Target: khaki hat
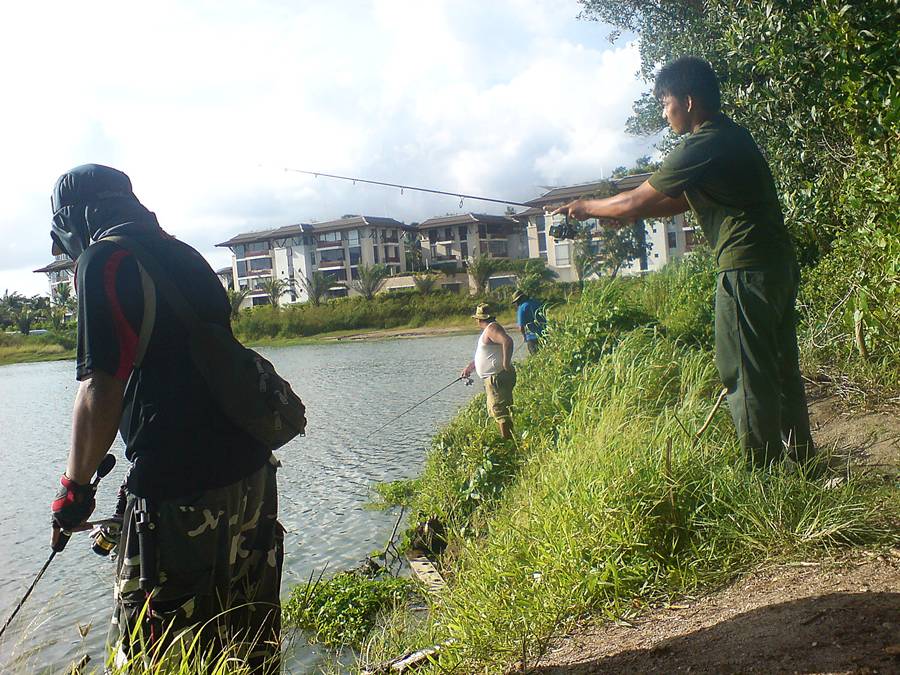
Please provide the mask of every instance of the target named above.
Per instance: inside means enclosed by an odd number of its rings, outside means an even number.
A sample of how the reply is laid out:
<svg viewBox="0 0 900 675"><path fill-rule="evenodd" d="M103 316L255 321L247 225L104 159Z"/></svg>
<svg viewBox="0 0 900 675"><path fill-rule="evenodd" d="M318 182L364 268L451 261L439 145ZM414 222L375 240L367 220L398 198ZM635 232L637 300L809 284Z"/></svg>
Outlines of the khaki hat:
<svg viewBox="0 0 900 675"><path fill-rule="evenodd" d="M516 290L512 297L512 301L515 305L528 297L522 290Z"/></svg>
<svg viewBox="0 0 900 675"><path fill-rule="evenodd" d="M477 306L474 314L470 316L475 319L484 320L490 320L495 318L493 314L491 313L489 304L483 303Z"/></svg>

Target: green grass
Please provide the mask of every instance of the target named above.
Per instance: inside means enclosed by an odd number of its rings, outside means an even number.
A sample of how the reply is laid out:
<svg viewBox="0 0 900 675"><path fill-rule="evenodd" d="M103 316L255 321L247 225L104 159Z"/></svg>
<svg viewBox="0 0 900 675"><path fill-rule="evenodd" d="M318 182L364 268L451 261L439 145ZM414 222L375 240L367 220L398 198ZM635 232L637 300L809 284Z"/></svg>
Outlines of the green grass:
<svg viewBox="0 0 900 675"><path fill-rule="evenodd" d="M583 616L618 618L675 595L714 588L765 563L826 556L854 547L877 547L895 541L900 505L895 489L860 476L832 490L788 464L767 472L747 470L724 406L698 441L693 436L711 410L720 387L703 323L710 315L708 293L681 292L698 273L698 260L648 280L596 284L586 290L581 304L551 323L544 350L521 366L515 396L516 442L501 442L479 396L436 437L413 499L413 521L435 515L448 527L449 547L443 561L450 583L425 621L415 622L401 612L370 638L366 657L374 661L449 640L432 671L503 672L523 657L536 656L551 635L559 634ZM682 293L674 318L671 300L661 297L659 285Z"/></svg>
<svg viewBox="0 0 900 675"><path fill-rule="evenodd" d="M0 334L0 365L7 365L16 363L71 359L75 357L74 344L74 336L67 333L48 333L40 335Z"/></svg>

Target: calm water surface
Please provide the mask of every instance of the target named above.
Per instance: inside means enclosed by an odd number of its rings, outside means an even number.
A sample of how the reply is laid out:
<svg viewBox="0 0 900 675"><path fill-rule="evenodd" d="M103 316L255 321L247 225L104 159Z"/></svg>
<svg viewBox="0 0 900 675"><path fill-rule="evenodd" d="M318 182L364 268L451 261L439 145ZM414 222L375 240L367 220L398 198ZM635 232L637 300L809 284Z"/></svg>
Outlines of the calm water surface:
<svg viewBox="0 0 900 675"><path fill-rule="evenodd" d="M384 546L397 514L366 510L372 483L418 475L431 434L482 387L454 385L370 439L362 440L369 432L456 378L474 348L475 335L261 349L291 383L307 404L308 435L277 452L284 465L279 472L280 518L287 529L283 595L327 564L330 571L352 567L373 549ZM76 386L73 361L0 366L0 471L5 487L0 494L0 625L3 624L49 554L49 505L65 465ZM54 561L0 642L0 672L58 672L87 652L95 668L103 661L105 636L111 610L113 563L92 553L88 534L79 534ZM112 514L116 490L128 468L119 439L111 450L120 462L99 487L95 517ZM296 639L285 660L290 672L312 671L322 656L302 639ZM93 626L83 640L77 626Z"/></svg>

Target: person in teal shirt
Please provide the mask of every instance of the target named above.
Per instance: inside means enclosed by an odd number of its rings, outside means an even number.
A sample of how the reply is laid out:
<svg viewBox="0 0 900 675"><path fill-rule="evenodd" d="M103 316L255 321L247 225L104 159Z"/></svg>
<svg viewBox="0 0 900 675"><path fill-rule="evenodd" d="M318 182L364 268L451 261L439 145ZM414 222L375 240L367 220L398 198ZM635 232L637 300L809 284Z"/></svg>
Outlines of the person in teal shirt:
<svg viewBox="0 0 900 675"><path fill-rule="evenodd" d="M784 457L786 448L796 461L804 464L814 456L805 392L799 368L795 304L800 274L769 166L749 132L721 112L719 83L711 66L699 57L685 56L665 65L656 77L654 93L662 105L667 122L676 134L687 134L654 174L636 189L603 199L578 199L554 211L581 220L594 217L629 219L673 216L691 210L713 250L717 267L715 327L717 368L728 395L728 403L742 448L752 466L765 467Z"/></svg>
<svg viewBox="0 0 900 675"><path fill-rule="evenodd" d="M546 325L541 302L529 297L522 291L518 289L513 296L513 303L517 305L517 323L529 354L535 354L539 347L539 340Z"/></svg>

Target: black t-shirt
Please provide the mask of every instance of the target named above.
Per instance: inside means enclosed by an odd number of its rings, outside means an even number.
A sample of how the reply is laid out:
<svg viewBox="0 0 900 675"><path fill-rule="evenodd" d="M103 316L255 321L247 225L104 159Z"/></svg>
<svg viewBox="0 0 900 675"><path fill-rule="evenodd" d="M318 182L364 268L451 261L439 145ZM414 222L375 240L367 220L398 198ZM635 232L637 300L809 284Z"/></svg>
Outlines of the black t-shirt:
<svg viewBox="0 0 900 675"><path fill-rule="evenodd" d="M207 385L193 365L189 354L186 330L160 292L156 291L156 315L150 340L140 368L133 368L144 313L143 288L135 257L115 243L100 241L89 247L78 259L76 282L79 305L78 330L77 380L87 379L97 370L127 382L120 431L126 447L126 456L133 464L127 483L131 493L157 500L183 496L236 482L261 467L270 455L267 449L228 419L211 397ZM200 254L177 239L149 236L139 239L182 292L201 319L230 327L230 306L220 281Z"/></svg>

